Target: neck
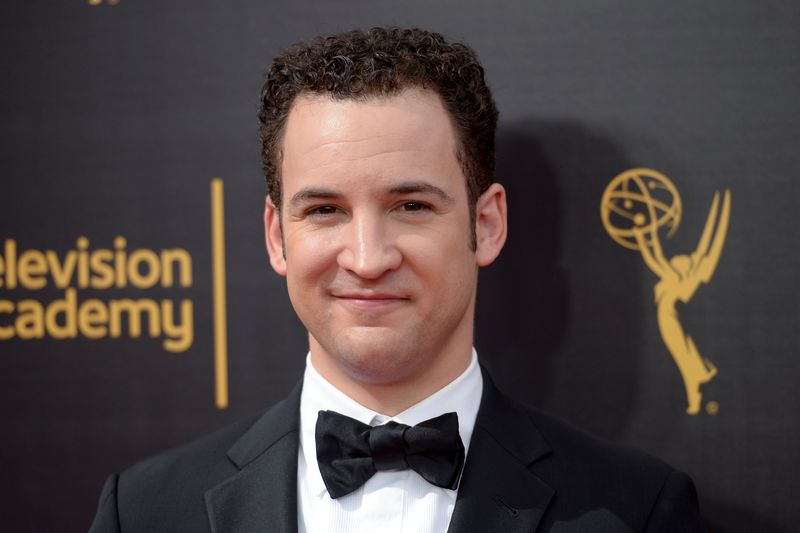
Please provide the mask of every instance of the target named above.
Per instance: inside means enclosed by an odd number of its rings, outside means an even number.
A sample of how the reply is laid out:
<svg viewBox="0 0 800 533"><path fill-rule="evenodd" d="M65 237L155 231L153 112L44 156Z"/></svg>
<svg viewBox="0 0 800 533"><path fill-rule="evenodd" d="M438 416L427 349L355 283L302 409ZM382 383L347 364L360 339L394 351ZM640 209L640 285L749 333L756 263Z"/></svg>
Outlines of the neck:
<svg viewBox="0 0 800 533"><path fill-rule="evenodd" d="M413 372L404 374L402 378L386 379L378 373L343 365L329 355L314 338L310 335L311 361L318 373L336 388L358 403L378 413L388 416L395 416L428 397L452 382L468 368L472 355L472 336L467 338L424 360L425 366Z"/></svg>

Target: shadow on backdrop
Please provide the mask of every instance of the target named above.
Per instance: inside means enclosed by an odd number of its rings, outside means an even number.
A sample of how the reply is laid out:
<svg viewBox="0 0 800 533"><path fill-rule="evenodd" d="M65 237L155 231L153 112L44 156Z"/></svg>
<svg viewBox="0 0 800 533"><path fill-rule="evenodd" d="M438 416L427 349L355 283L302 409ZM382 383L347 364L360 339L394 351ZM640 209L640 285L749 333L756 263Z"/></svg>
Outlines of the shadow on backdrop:
<svg viewBox="0 0 800 533"><path fill-rule="evenodd" d="M705 518L708 533L732 533L747 532L770 533L790 533L791 530L755 513L751 510L735 504L708 499L704 499L701 494L701 509Z"/></svg>
<svg viewBox="0 0 800 533"><path fill-rule="evenodd" d="M637 402L643 316L639 302L652 296L642 293L642 261L619 249L606 234L599 217L599 203L605 186L619 172L635 166L611 140L577 123L529 120L502 127L498 133L497 178L507 188L509 207L509 239L497 263L481 273L478 295L476 346L498 384L521 401L548 409L606 438L617 440L623 435L633 406Z"/></svg>

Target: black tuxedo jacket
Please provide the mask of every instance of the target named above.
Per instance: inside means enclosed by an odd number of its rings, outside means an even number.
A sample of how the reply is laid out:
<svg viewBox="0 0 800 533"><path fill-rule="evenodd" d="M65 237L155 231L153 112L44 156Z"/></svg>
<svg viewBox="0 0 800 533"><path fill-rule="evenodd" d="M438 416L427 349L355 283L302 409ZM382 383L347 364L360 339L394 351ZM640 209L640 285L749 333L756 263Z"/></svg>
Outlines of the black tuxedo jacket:
<svg viewBox="0 0 800 533"><path fill-rule="evenodd" d="M555 418L526 407L500 393L484 371L484 391L448 533L579 532L599 533L660 532L703 532L694 486L688 477L654 458L598 440ZM287 397L254 422L238 424L138 464L108 479L101 495L98 512L89 533L182 533L212 533L297 532L297 469L300 385Z"/></svg>

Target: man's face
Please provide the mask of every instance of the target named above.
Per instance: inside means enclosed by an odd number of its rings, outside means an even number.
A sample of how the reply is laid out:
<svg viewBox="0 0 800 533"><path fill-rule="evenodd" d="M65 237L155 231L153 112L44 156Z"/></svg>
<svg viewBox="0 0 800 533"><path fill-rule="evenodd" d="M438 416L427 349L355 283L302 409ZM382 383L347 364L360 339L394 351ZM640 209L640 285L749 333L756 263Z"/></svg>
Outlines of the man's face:
<svg viewBox="0 0 800 533"><path fill-rule="evenodd" d="M297 314L309 332L312 362L327 378L334 374L365 383L384 385L414 380L426 374L452 371L452 365L469 360L478 265L487 264L479 242L478 251L470 250L470 220L464 174L456 157L456 140L451 122L436 93L411 88L395 96L364 101L334 101L322 96L299 96L288 117L283 143L282 178L282 206L279 214L269 202L264 217L271 263L278 273L287 277L288 293Z"/></svg>

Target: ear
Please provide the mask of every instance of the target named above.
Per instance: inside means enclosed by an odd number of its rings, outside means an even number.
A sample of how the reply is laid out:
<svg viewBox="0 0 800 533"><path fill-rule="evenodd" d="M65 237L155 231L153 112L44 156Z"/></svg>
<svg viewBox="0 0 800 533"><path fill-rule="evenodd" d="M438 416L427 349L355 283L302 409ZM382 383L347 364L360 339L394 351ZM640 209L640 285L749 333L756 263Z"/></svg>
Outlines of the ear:
<svg viewBox="0 0 800 533"><path fill-rule="evenodd" d="M268 196L265 205L264 216L265 240L271 266L276 273L282 276L286 276L286 261L284 251L282 229L280 223L280 212L274 205Z"/></svg>
<svg viewBox="0 0 800 533"><path fill-rule="evenodd" d="M504 187L498 183L493 183L478 199L476 203L476 215L475 219L476 229L476 262L479 267L487 266L496 259L505 243L507 235L507 214L506 193Z"/></svg>

